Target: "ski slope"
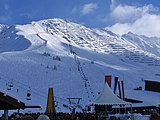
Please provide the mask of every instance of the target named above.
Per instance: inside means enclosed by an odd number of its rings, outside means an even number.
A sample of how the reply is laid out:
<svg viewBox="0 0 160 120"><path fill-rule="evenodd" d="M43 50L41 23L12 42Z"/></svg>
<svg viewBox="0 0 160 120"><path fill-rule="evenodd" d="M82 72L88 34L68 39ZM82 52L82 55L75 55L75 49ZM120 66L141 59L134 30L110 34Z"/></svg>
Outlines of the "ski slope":
<svg viewBox="0 0 160 120"><path fill-rule="evenodd" d="M144 36L139 36L131 33L121 36L119 36L105 29L91 29L81 25L60 19L49 19L47 20L43 20L24 25L6 26L0 27L0 80L0 91L12 96L26 103L26 105L38 105L42 106L42 110L36 110L41 112L45 110L47 102L47 93L49 87L53 87L57 107L57 111L69 111L68 109L63 107L63 104L69 105L67 98L83 98L79 103L83 106L92 103L96 98L101 90L104 83L104 76L107 75L117 76L120 80L124 80L126 96L137 99L141 97L144 101L143 105L156 105L160 103L160 94L158 93L144 91L144 82L141 78L151 80L160 81L158 76L160 68L160 59L159 55L160 41L159 43L160 38L151 38ZM31 90L31 101L26 100L27 90ZM138 86L142 86L143 90L141 91L134 91L132 90ZM8 85L11 81L13 84L12 90L7 90ZM155 102L149 100L151 94ZM29 109L30 112L35 110Z"/></svg>

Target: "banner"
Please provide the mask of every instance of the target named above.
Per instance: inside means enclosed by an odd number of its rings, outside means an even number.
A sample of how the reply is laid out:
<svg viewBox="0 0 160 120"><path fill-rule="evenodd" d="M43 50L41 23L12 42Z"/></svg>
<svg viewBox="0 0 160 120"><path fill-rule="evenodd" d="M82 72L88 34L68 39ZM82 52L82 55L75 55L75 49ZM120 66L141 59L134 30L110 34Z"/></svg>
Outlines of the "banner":
<svg viewBox="0 0 160 120"><path fill-rule="evenodd" d="M124 89L124 81L121 81L122 89L122 99L125 100L125 96Z"/></svg>
<svg viewBox="0 0 160 120"><path fill-rule="evenodd" d="M111 83L112 77L110 76L105 76L105 84L106 82L109 86L110 87L111 87Z"/></svg>
<svg viewBox="0 0 160 120"><path fill-rule="evenodd" d="M115 79L114 84L114 95L116 92L118 81L118 77L115 77L114 81Z"/></svg>
<svg viewBox="0 0 160 120"><path fill-rule="evenodd" d="M121 88L120 81L118 81L118 85L119 93L120 100L122 98L121 93Z"/></svg>

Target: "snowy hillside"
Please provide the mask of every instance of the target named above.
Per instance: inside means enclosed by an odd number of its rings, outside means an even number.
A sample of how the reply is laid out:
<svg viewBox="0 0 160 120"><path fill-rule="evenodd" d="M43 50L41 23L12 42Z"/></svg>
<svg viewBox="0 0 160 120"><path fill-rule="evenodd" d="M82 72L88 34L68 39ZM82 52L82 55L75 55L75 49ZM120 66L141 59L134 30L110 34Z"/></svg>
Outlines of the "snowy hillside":
<svg viewBox="0 0 160 120"><path fill-rule="evenodd" d="M124 80L125 88L125 93L129 95L132 90L138 86L142 86L144 90L144 81L141 79L149 79L159 81L160 76L158 76L160 68L160 50L159 52L160 44L160 38L149 38L145 36L140 36L129 33L123 36L119 36L111 32L104 29L93 29L87 28L81 25L60 19L50 19L31 23L31 24L11 26L0 27L0 79L0 91L15 97L29 105L41 105L44 112L46 105L48 88L53 86L58 111L64 110L63 104L69 104L67 98L72 97L83 98L80 102L83 105L88 104L95 100L101 90L104 83L104 75L110 75L117 76L120 80ZM134 94L137 98L145 93L144 100L150 95L143 90L138 94ZM156 93L151 96L155 98L156 103L160 102L160 94ZM31 100L26 100L27 89L31 91ZM11 90L7 90L10 84L14 83Z"/></svg>
<svg viewBox="0 0 160 120"><path fill-rule="evenodd" d="M154 37L139 36L135 34L131 33L129 33L122 36L130 42L134 44L139 48L144 50L145 51L152 53L158 56L160 55L160 38Z"/></svg>

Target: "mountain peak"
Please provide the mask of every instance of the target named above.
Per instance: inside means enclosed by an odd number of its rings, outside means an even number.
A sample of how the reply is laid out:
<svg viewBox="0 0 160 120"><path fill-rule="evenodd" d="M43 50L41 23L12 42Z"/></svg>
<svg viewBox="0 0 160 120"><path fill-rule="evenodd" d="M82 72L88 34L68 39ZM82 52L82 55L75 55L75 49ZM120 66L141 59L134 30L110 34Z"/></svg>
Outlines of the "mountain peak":
<svg viewBox="0 0 160 120"><path fill-rule="evenodd" d="M157 71L159 71L160 61L159 55L160 40L154 39L151 40L132 34L136 38L134 39L124 36L122 37L104 29L91 29L79 24L74 23L58 18L53 19L49 19L36 22L32 22L32 24L11 26L7 27L0 32L0 67L1 65L0 74L2 83L0 89L5 90L6 88L6 82L14 81L15 88L11 91L5 91L22 99L27 103L37 104L38 103L44 107L46 103L47 93L48 87L53 86L57 102L58 103L65 103L68 97L75 98L73 97L82 98L82 105L94 100L103 85L104 74L118 76L120 80L124 79L126 86L126 95L128 90L132 90L136 87L141 85L144 89L144 82L141 81L141 78L157 79ZM32 98L31 102L25 101L25 94L28 88L30 88L32 92ZM20 91L16 92L16 88ZM154 98L157 99L155 94ZM19 86L19 88L15 87Z"/></svg>
<svg viewBox="0 0 160 120"><path fill-rule="evenodd" d="M46 19L38 21L36 22L51 22L56 23L57 22L66 23L68 21L60 18L53 18L51 19Z"/></svg>

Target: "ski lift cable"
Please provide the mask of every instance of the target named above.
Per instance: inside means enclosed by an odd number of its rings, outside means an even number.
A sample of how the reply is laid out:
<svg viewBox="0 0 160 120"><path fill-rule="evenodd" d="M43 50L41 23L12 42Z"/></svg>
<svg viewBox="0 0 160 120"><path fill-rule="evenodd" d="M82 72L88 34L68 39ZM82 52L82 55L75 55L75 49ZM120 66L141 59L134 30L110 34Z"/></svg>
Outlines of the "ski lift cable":
<svg viewBox="0 0 160 120"><path fill-rule="evenodd" d="M79 60L77 56L75 55L77 54L74 54L74 58L76 63L77 63L78 70L81 76L82 80L85 80L83 81L86 86L87 90L86 88L86 93L87 91L89 101L91 101L91 98L89 92L89 90L91 94L94 94L92 90L92 89L87 88L88 86L86 80L87 82L87 77L85 75L83 71L83 69ZM88 83L90 87L90 83L88 81ZM94 97L94 95L91 96Z"/></svg>
<svg viewBox="0 0 160 120"><path fill-rule="evenodd" d="M27 88L23 86L17 84L14 84L16 87L23 89L23 90L27 90ZM7 83L5 82L5 79L3 79L1 78L1 80L0 81L4 83ZM2 81L2 80L4 80ZM6 79L7 80L7 79Z"/></svg>
<svg viewBox="0 0 160 120"><path fill-rule="evenodd" d="M27 87L28 86L23 83L18 82L17 81L13 79L11 79L15 81L13 82L17 82L19 84L22 84L20 85L15 84L15 83L13 84L17 86L25 89L25 88L20 86L24 85L23 86ZM9 82L6 76L4 76L3 80L1 77L2 80L6 82L6 81Z"/></svg>
<svg viewBox="0 0 160 120"><path fill-rule="evenodd" d="M11 79L15 82L17 83L14 83L15 86L24 90L27 90L28 89L28 85L27 85L16 80L12 78L7 77L3 75L1 74L3 73L0 73L2 77L3 76L5 78L1 78L0 82L6 83L6 81L10 81L7 79ZM44 92L31 87L30 88L32 89L32 93L33 93L40 96L44 98L46 98L46 93L44 93ZM69 101L65 99L60 97L54 96L55 97L62 100L63 101L64 101L68 102ZM41 93L41 94L40 95L40 93ZM43 95L42 96L42 94L43 94Z"/></svg>
<svg viewBox="0 0 160 120"><path fill-rule="evenodd" d="M46 93L44 93L44 92L34 88L30 87L31 88L33 93L45 98L46 98ZM16 85L19 89L20 88L24 90L27 90L27 87L24 87L20 85L15 84L15 87ZM64 101L68 101L66 100L63 98L62 98L55 96L55 97L60 99ZM4 83L7 83L5 81L4 79ZM23 84L23 85L27 86L28 85ZM1 80L1 82L2 82L2 81ZM40 95L40 93L41 93L41 94ZM43 94L43 95L42 96L42 94Z"/></svg>
<svg viewBox="0 0 160 120"><path fill-rule="evenodd" d="M13 80L13 81L26 87L29 87L27 85L16 80L12 78L10 78L7 76L6 76L1 73L0 74L0 75L4 77L3 79L6 79L7 83L9 80Z"/></svg>
<svg viewBox="0 0 160 120"><path fill-rule="evenodd" d="M24 89L24 86L26 90L29 86L23 83L16 80L12 78L10 78L6 76L5 76L1 73L0 72L1 76L5 77L3 79L8 82L10 81L7 79L11 79L14 83L20 84L19 86L23 86ZM15 85L16 85L17 84L15 84ZM32 87L31 86L31 88L32 88ZM33 89L34 89L34 88L33 87ZM36 90L36 89L35 88L35 90Z"/></svg>
<svg viewBox="0 0 160 120"><path fill-rule="evenodd" d="M22 89L27 90L28 87L29 86L14 79L14 84L15 84L15 86L16 86ZM35 90L36 92L34 92L35 93L37 94L37 91L38 91L38 95L42 96L42 97L45 97L42 95L40 94L39 93L43 93L42 91L41 92L39 92L40 90L37 90L38 89L32 88L31 86L30 88L32 89L32 92L33 92L33 89ZM4 78L9 78L9 79L13 80L12 78L10 78L3 75L2 73L0 73L1 75L4 76ZM68 101L64 99L59 97L61 99L65 101ZM15 84L15 81L17 84ZM20 85L17 85L17 84L20 84ZM8 81L8 79L6 79ZM29 84L29 83L28 84ZM23 87L22 86L23 86ZM45 93L44 93L45 94Z"/></svg>
<svg viewBox="0 0 160 120"><path fill-rule="evenodd" d="M91 89L91 86L89 82L83 71L83 69L80 63L80 62L78 62L80 66L80 71L85 81L87 83L86 81L88 81L88 84L90 85L88 85ZM78 58L76 59L79 61Z"/></svg>
<svg viewBox="0 0 160 120"><path fill-rule="evenodd" d="M45 94L44 92L37 89L31 87L32 91L32 93L33 93L40 96L44 98L46 98L47 94L46 96L46 92ZM28 86L25 84L18 81L18 82L16 80L12 79L12 80L17 82L18 84L14 84L15 86L24 90L27 90ZM5 78L1 78L0 81L1 82L6 83L6 82L8 79L3 75ZM67 102L69 101L65 99L60 97L54 96L54 97L62 100ZM18 85L19 83L21 85ZM23 85L23 86L22 87L22 85ZM40 95L40 93L41 93L41 94ZM43 94L43 95L42 96L42 94Z"/></svg>
<svg viewBox="0 0 160 120"><path fill-rule="evenodd" d="M21 89L26 90L28 89L28 86L26 85L24 83L22 84L22 83L18 82L18 84L14 84L16 87L21 88ZM44 97L44 95L38 93L43 93L43 92L40 92L38 90L34 89L34 91L31 92L34 92L36 94L40 95L40 96ZM1 82L3 82L4 81L4 83L6 83L7 78L4 78L3 79L1 78ZM20 84L19 86L18 84ZM3 81L2 80L3 80ZM15 81L15 80L14 80ZM23 85L23 86L22 86ZM31 88L32 88L32 87ZM35 92L36 91L36 92Z"/></svg>

